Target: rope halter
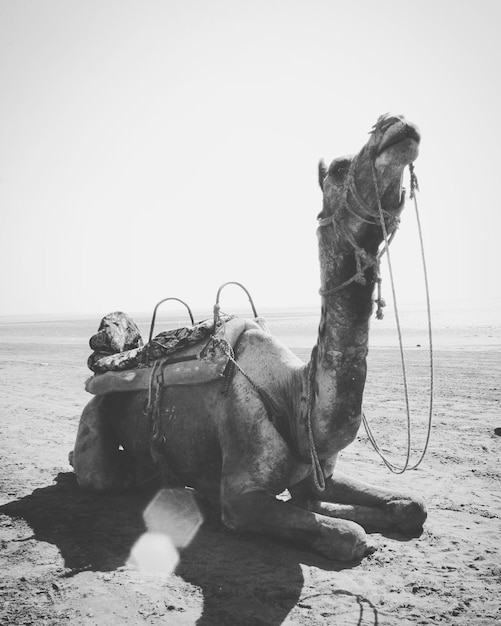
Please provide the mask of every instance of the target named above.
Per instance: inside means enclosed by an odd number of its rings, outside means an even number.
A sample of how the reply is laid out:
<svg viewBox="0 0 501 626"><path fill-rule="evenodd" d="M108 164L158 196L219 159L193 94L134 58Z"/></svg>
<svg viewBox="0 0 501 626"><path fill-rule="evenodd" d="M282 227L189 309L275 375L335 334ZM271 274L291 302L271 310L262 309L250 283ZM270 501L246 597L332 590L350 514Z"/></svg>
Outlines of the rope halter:
<svg viewBox="0 0 501 626"><path fill-rule="evenodd" d="M330 288L322 287L318 290L321 296L329 296L338 292L354 282L362 285L366 284L365 271L374 267L378 294L375 302L377 306L376 319L383 319L383 309L386 305L381 295L381 288L380 265L381 259L394 237L400 222L399 215L405 203L405 189L403 191L400 203L395 215L383 210L378 196L378 209L377 213L367 205L357 189L355 181L355 168L358 157L354 157L351 164L343 185L341 205L346 211L362 222L371 225L383 227L385 244L379 254L373 255L357 244L352 234L343 227L338 218L338 213L334 213L326 218L318 218L318 227L324 227L329 225L342 230L345 238L350 244L354 251L355 256L356 270L355 274L340 284ZM356 209L350 204L350 199L355 203Z"/></svg>
<svg viewBox="0 0 501 626"><path fill-rule="evenodd" d="M388 264L400 350L407 419L407 445L406 460L401 468L387 459L379 447L371 430L364 412L362 412L363 423L369 439L374 448L390 471L399 474L418 467L424 459L429 443L431 431L433 404L433 355L430 300L423 241L416 195L419 188L413 164L409 164L411 189L410 196L414 201L420 244L425 285L428 323L430 366L430 391L427 434L423 450L418 460L414 465L410 465L411 443L411 432L409 398L401 329L399 319L394 281L389 247L398 227L399 219L386 211L382 207L375 165L375 159L371 157L371 171L377 203L377 211L376 215L360 196L356 187L354 174L356 157L352 161L343 188L342 207L364 223L381 226L384 243L382 249L373 257L356 243L351 233L345 231L345 236L355 251L356 271L354 275L342 283L330 289L323 287L319 290L320 295L325 296L331 295L343 289L352 283L366 284L365 271L371 267L375 268L377 295L375 301L377 305L376 318L382 320L385 303L381 295L381 284L380 265L382 256L387 253ZM312 432L311 417L313 402L311 391L312 380L309 380L307 419L311 457L316 459L314 475L315 486L322 492L325 488L325 480L323 476L319 480L318 473L319 464ZM337 213L328 217L319 219L318 223L321 228L332 224L334 228L343 226L338 222L336 225ZM348 200L348 193L350 193L362 215L353 209ZM397 217L405 204L405 191L404 189L397 212ZM315 369L316 363L311 368Z"/></svg>

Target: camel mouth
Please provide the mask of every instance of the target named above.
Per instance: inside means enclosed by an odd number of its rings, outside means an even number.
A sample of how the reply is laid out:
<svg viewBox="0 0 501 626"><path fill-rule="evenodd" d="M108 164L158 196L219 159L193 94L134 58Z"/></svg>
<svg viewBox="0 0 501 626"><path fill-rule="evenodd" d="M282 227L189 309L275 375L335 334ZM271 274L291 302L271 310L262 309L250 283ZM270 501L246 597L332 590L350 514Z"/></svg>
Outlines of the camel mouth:
<svg viewBox="0 0 501 626"><path fill-rule="evenodd" d="M418 144L420 143L421 137L418 130L415 126L408 124L400 124L396 125L386 133L387 135L382 142L377 153L377 156L381 155L382 153L395 146L404 142Z"/></svg>

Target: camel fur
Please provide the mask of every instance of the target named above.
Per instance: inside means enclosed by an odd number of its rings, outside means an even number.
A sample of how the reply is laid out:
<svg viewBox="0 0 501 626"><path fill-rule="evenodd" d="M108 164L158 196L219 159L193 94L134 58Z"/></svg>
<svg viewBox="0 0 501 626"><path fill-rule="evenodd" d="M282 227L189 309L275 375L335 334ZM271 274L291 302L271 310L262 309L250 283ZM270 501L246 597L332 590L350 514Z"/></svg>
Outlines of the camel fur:
<svg viewBox="0 0 501 626"><path fill-rule="evenodd" d="M339 453L354 440L360 425L368 346L369 321L373 307L373 294L378 270L376 255L383 242L378 197L388 233L396 228L403 205L402 175L405 167L417 158L420 135L415 125L400 116L387 114L379 118L366 144L357 155L335 159L321 175L323 202L318 231L321 285L321 311L317 342L308 363L304 363L272 335L254 328L245 332L236 352L238 367L225 394L223 380L188 387L174 386L163 388L158 416L161 437L152 457L151 425L144 413L147 390L101 395L92 398L82 413L72 460L80 486L101 493L125 488L141 470L154 470L154 457L166 483L189 486L204 494L220 510L223 523L231 529L261 533L306 546L327 558L347 561L360 559L374 550L368 532L395 531L409 535L418 535L426 518L426 507L419 498L366 484L335 469ZM270 397L294 445L289 445L271 420L257 388ZM325 488L322 492L313 476L309 427L325 481ZM288 502L275 497L288 489L292 497Z"/></svg>

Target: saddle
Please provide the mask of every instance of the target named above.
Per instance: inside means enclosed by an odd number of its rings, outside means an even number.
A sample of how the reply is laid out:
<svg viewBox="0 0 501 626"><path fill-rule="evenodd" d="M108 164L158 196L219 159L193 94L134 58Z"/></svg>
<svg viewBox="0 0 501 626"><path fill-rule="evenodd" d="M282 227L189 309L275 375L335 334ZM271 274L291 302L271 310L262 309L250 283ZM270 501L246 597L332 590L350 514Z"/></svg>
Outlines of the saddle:
<svg viewBox="0 0 501 626"><path fill-rule="evenodd" d="M187 304L177 298L166 298L157 304L153 313L148 344L144 345L138 327L129 315L121 312L110 313L102 319L97 333L90 338L89 345L94 351L88 359L88 366L95 373L85 383L85 390L95 395L151 389L152 384L164 386L177 385L192 385L209 382L223 378L240 337L248 330L255 329L269 332L263 319L258 316L249 293L240 283L226 283L218 290L213 320L205 320L195 325L191 311ZM162 332L153 338L153 331L158 307L167 300L176 300L186 305L193 326ZM246 291L253 309L254 320L244 319L221 314L219 304L219 298L222 288L228 284L236 284Z"/></svg>

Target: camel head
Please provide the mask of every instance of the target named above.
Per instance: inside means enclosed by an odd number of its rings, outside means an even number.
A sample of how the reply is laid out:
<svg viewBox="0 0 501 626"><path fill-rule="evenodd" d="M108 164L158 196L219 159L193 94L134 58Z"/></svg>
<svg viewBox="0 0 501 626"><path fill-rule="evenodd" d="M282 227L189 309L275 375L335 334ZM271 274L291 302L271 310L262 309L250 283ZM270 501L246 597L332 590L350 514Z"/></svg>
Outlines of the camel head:
<svg viewBox="0 0 501 626"><path fill-rule="evenodd" d="M405 193L402 186L404 168L415 160L419 151L420 133L416 126L400 115L393 115L388 113L379 117L370 134L368 143L355 155L335 159L327 170L321 163L319 172L320 184L324 195L323 210L319 216L320 224L332 222L337 241L336 246L338 254L349 243L374 255L384 237L380 219L379 199L383 213L387 232L391 233L397 227L400 213L403 208Z"/></svg>

